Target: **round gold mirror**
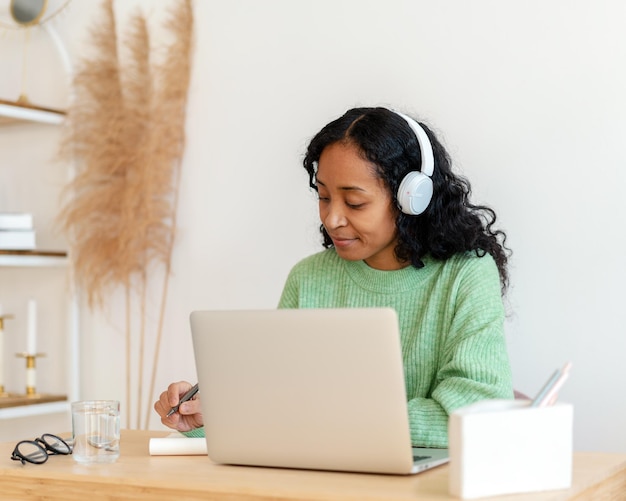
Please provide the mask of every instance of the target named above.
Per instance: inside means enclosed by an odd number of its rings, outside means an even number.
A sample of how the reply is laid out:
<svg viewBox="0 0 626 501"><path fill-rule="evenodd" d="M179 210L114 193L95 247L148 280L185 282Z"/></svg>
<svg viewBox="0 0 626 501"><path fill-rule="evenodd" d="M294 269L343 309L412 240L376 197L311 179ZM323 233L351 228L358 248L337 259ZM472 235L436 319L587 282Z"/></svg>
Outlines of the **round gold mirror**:
<svg viewBox="0 0 626 501"><path fill-rule="evenodd" d="M10 7L10 12L12 17L15 22L23 26L30 26L38 24L43 17L46 11L48 0L11 0Z"/></svg>
<svg viewBox="0 0 626 501"><path fill-rule="evenodd" d="M32 31L41 28L49 34L55 47L59 53L67 72L71 74L71 62L62 40L57 34L55 29L49 21L57 17L72 0L11 0L0 11L0 38L4 33L4 29L21 31L23 35L23 43L21 77L19 97L14 101L1 101L19 107L39 108L29 102L25 88L25 83L27 79L27 65L29 45ZM14 64L8 70L4 69L4 59L0 65L0 73L4 75L3 71L12 71L17 73L18 69Z"/></svg>

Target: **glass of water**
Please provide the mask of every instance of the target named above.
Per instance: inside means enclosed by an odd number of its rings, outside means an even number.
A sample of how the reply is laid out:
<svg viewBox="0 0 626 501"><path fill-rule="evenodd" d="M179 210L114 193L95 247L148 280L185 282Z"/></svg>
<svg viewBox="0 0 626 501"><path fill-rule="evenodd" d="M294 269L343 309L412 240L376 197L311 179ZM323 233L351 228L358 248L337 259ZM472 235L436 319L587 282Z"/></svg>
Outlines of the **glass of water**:
<svg viewBox="0 0 626 501"><path fill-rule="evenodd" d="M111 400L90 400L71 403L72 410L73 456L74 460L80 463L112 463L118 459L120 452L120 406L119 401Z"/></svg>

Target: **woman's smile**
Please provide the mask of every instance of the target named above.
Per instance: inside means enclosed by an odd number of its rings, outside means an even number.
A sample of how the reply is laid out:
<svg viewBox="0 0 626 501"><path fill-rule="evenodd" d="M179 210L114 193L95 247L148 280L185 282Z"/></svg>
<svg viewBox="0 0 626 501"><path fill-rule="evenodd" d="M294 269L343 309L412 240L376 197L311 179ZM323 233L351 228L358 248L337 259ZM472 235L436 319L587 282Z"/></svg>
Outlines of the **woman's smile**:
<svg viewBox="0 0 626 501"><path fill-rule="evenodd" d="M346 247L350 245L359 239L354 238L336 237L332 235L330 235L334 245L336 248L341 247Z"/></svg>

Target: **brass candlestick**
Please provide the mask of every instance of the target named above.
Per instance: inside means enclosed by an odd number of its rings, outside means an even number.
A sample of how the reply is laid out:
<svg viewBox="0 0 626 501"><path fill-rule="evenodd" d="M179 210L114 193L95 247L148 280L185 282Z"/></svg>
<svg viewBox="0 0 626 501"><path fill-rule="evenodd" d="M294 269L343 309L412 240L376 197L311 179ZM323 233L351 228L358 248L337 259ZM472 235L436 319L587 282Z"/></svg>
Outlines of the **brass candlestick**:
<svg viewBox="0 0 626 501"><path fill-rule="evenodd" d="M21 353L17 353L16 356L20 358L25 358L26 362L26 396L30 398L39 398L40 395L36 392L36 358L45 356L45 353L39 353L31 354L25 352Z"/></svg>

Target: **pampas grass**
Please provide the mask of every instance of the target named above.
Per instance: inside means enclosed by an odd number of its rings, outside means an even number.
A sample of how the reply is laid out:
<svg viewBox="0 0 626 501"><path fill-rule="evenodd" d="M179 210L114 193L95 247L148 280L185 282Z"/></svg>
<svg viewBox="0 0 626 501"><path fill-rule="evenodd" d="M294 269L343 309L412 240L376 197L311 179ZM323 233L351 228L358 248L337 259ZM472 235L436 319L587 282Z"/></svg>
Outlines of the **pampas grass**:
<svg viewBox="0 0 626 501"><path fill-rule="evenodd" d="M129 414L132 400L131 382L133 334L131 324L133 310L139 314L137 372L137 429L140 425L142 404L148 285L156 272L164 275L159 311L151 379L148 395L152 398L162 335L176 225L176 211L181 165L185 144L184 123L191 64L193 14L190 0L178 0L170 11L164 27L172 40L160 61L153 62L146 19L139 13L132 17L127 35L118 43L112 0L105 0L100 23L90 32L96 54L83 62L74 79L75 98L68 112L68 122L61 152L66 158L71 157L77 166L77 173L66 189L67 200L59 216L61 226L68 236L75 278L91 309L102 308L115 290L123 288L126 298L126 333L127 407ZM118 53L118 45L127 49L127 63ZM149 401L144 420L146 429L152 405Z"/></svg>

